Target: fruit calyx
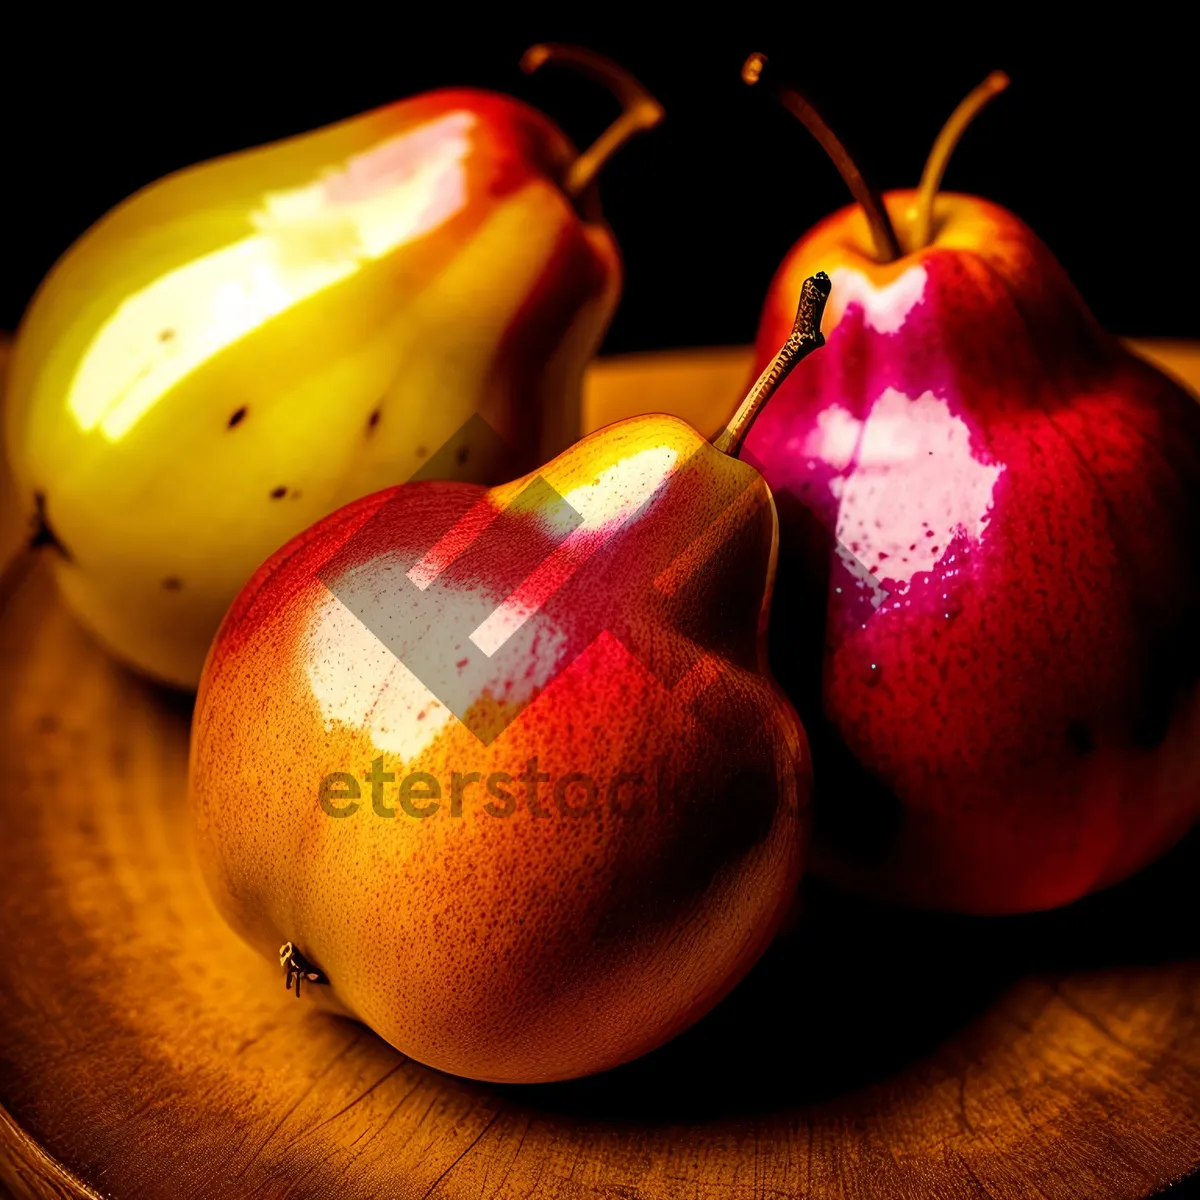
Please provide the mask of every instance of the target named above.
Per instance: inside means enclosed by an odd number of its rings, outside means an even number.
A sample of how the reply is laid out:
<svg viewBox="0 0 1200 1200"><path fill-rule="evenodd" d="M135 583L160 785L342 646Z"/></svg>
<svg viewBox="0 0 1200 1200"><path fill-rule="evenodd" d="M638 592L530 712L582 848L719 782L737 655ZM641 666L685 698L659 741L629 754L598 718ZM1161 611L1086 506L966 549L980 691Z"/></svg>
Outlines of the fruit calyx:
<svg viewBox="0 0 1200 1200"><path fill-rule="evenodd" d="M28 549L35 549L46 547L58 553L67 562L73 561L73 556L50 525L46 512L46 497L44 492L39 491L34 494L34 512L32 522L33 529L28 542Z"/></svg>
<svg viewBox="0 0 1200 1200"><path fill-rule="evenodd" d="M1003 71L994 71L965 97L942 127L927 158L910 218L909 235L903 250L879 191L868 182L843 144L813 106L794 88L773 83L771 89L777 101L796 116L823 148L841 175L853 197L863 210L870 230L877 260L886 263L928 246L933 238L933 206L948 162L963 133L991 99L1007 88L1010 79ZM742 79L749 87L759 83L767 65L767 56L756 52L748 57L742 67Z"/></svg>
<svg viewBox="0 0 1200 1200"><path fill-rule="evenodd" d="M729 423L712 437L711 443L716 449L736 458L754 421L774 392L796 365L811 353L826 344L819 327L831 290L831 281L823 270L806 279L803 283L793 328L786 341L752 386Z"/></svg>
<svg viewBox="0 0 1200 1200"><path fill-rule="evenodd" d="M284 971L285 989L290 991L294 989L296 997L300 997L301 981L305 980L317 984L328 984L328 978L297 949L292 942L288 941L281 946L279 952L279 962Z"/></svg>
<svg viewBox="0 0 1200 1200"><path fill-rule="evenodd" d="M520 67L527 74L532 74L547 62L562 63L607 88L621 104L621 112L613 122L575 161L568 170L563 186L566 193L572 200L579 200L594 182L604 165L631 138L658 125L664 117L664 109L652 94L627 70L607 57L582 47L558 43L540 43L529 48L521 58Z"/></svg>

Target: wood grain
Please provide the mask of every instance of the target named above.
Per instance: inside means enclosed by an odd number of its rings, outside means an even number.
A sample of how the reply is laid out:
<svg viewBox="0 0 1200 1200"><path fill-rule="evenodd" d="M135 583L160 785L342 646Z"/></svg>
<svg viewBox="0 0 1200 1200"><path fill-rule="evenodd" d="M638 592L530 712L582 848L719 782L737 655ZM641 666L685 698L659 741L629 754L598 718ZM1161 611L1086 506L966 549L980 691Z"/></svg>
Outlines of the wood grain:
<svg viewBox="0 0 1200 1200"><path fill-rule="evenodd" d="M693 350L634 354L600 360L585 377L582 411L582 429L586 433L625 417L649 411L661 411L684 418L707 437L718 431L728 418L732 407L752 381L753 352L749 347L733 346ZM1195 391L1200 391L1200 342L1160 339L1126 340L1128 347Z"/></svg>
<svg viewBox="0 0 1200 1200"><path fill-rule="evenodd" d="M358 1025L319 1014L284 991L280 973L240 944L215 914L193 865L183 818L189 703L114 666L64 611L42 566L35 566L11 590L0 619L0 947L0 1175L19 1196L567 1198L997 1197L1126 1198L1148 1196L1200 1164L1200 934L1194 898L1200 843L1195 837L1139 879L1058 913L982 922L877 909L810 884L805 917L711 1017L661 1051L608 1075L569 1084L523 1088L476 1085L416 1066ZM608 363L589 382L589 420L604 424L629 403L704 417L746 374L745 351Z"/></svg>

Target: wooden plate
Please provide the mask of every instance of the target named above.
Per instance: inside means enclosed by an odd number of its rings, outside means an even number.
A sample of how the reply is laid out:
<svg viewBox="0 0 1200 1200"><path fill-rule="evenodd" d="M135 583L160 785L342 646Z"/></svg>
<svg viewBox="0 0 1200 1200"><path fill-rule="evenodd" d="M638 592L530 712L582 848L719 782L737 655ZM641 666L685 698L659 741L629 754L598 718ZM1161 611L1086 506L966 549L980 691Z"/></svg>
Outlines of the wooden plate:
<svg viewBox="0 0 1200 1200"><path fill-rule="evenodd" d="M476 1085L418 1067L356 1024L320 1015L284 991L280 973L228 933L209 902L191 859L183 815L189 703L114 666L64 611L43 568L34 566L8 591L0 626L0 1171L19 1195L140 1197L572 1197L713 1200L835 1196L1144 1197L1200 1164L1200 943L1195 886L1200 846L1195 837L1139 879L1056 914L980 922L876 909L810 885L806 919L780 941L731 998L691 1032L636 1064L588 1081L526 1088ZM589 380L587 420L593 427L634 408L666 407L713 426L746 374L744 350L611 360ZM1200 348L1166 348L1168 366L1200 383ZM20 538L11 511L0 522L0 548Z"/></svg>

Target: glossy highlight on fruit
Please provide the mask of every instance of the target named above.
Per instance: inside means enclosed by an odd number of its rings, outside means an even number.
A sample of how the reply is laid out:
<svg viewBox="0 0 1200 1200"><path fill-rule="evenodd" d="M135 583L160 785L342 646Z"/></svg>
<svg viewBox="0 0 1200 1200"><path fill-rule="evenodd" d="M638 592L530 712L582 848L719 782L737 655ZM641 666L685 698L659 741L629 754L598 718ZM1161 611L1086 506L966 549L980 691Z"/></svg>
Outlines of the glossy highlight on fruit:
<svg viewBox="0 0 1200 1200"><path fill-rule="evenodd" d="M420 471L444 448L437 475L491 483L534 465L578 437L579 380L613 313L620 287L620 253L598 210L593 180L603 158L633 131L656 123L662 109L615 66L575 48L541 47L525 65L560 59L614 84L626 108L606 140L581 157L548 118L512 98L463 88L423 94L304 135L180 171L140 191L97 223L58 262L31 303L18 334L9 380L7 442L19 489L51 547L62 594L81 619L125 661L169 683L194 686L209 642L229 602L259 564L289 537L342 504ZM526 458L502 473L459 433L476 413Z"/></svg>
<svg viewBox="0 0 1200 1200"><path fill-rule="evenodd" d="M766 669L766 615L774 572L777 523L770 493L757 472L731 456L758 408L794 360L820 344L821 280L813 284L795 332L715 445L674 417L641 416L593 433L534 474L490 490L458 482L414 482L359 500L316 525L260 568L227 615L206 664L193 723L190 803L198 858L217 906L238 933L273 961L284 944L289 984L296 981L296 955L323 979L305 994L358 1018L418 1062L474 1078L515 1083L563 1079L615 1067L672 1037L714 1005L753 964L791 908L806 846L810 771L804 729Z"/></svg>
<svg viewBox="0 0 1200 1200"><path fill-rule="evenodd" d="M1061 905L1139 870L1179 838L1200 815L1200 559L1200 415L1195 400L1101 329L1046 246L1017 217L985 199L923 192L888 192L882 200L900 254L884 262L864 209L856 205L825 219L795 245L775 276L763 312L757 351L764 360L807 273L825 269L834 283L823 353L798 366L759 418L742 451L771 484L781 514L781 557L773 614L772 666L805 720L814 749L818 866L861 890L917 904L993 914ZM1138 290L1136 267L1115 270L1112 286Z"/></svg>

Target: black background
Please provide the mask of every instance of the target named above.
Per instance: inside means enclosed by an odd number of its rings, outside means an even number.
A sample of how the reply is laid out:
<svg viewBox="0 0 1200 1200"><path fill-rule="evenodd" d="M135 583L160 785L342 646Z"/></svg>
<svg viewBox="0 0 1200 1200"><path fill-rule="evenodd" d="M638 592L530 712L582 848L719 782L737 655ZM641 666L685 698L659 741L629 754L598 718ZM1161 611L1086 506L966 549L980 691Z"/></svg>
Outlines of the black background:
<svg viewBox="0 0 1200 1200"><path fill-rule="evenodd" d="M739 64L752 48L769 53L773 69L809 94L881 187L914 185L939 126L965 92L996 66L1008 70L1014 85L979 118L950 165L947 187L982 194L1013 208L1051 245L1105 325L1131 335L1200 336L1198 211L1188 182L1196 166L1200 50L1187 60L1188 36L1144 5L1119 28L1082 26L1051 38L1038 20L1008 8L971 9L972 33L962 33L965 18L920 9L879 18L845 7L839 17L754 19L716 26L684 13L670 33L650 33L619 17L539 20L521 15L484 27L446 5L439 26L410 27L412 8L382 14L349 6L330 7L318 20L282 10L257 29L246 18L166 11L117 28L110 17L84 30L52 17L9 35L0 67L0 109L5 115L5 181L0 196L0 328L12 328L42 275L75 238L121 198L168 172L193 162L301 132L442 83L472 84L514 92L551 114L582 144L613 116L614 102L587 82L554 70L526 79L515 65L524 47L536 39L582 41L627 63L665 103L668 120L609 164L602 181L605 208L627 258L627 292L605 348L611 352L750 340L764 290L783 253L813 221L847 201L842 183L798 122L740 83Z"/></svg>

